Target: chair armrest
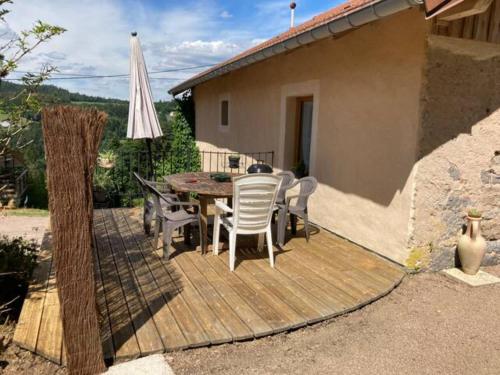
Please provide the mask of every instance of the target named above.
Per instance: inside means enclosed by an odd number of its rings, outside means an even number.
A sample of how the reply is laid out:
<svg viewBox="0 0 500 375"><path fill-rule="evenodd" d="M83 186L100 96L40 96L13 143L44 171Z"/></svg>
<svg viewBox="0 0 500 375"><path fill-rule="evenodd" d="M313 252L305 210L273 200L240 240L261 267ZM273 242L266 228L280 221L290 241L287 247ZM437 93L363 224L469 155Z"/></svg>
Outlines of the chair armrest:
<svg viewBox="0 0 500 375"><path fill-rule="evenodd" d="M288 196L286 199L286 206L288 207L290 204L291 200L303 197L307 197L311 194L295 194L297 195Z"/></svg>
<svg viewBox="0 0 500 375"><path fill-rule="evenodd" d="M287 190L289 190L300 184L300 180L296 180L296 181L291 183L290 185L286 186L283 187Z"/></svg>
<svg viewBox="0 0 500 375"><path fill-rule="evenodd" d="M179 197L176 194L172 193L162 193L162 195L168 198L177 202L178 201L180 201Z"/></svg>
<svg viewBox="0 0 500 375"><path fill-rule="evenodd" d="M168 193L164 192L166 191L170 191L170 186L167 182L161 181L146 181L146 182L154 187L158 190L160 190L163 194L170 195L174 195L176 194Z"/></svg>
<svg viewBox="0 0 500 375"><path fill-rule="evenodd" d="M221 201L217 200L215 201L216 211L221 211L229 213L232 213L233 211L233 209L228 206L224 203Z"/></svg>
<svg viewBox="0 0 500 375"><path fill-rule="evenodd" d="M170 205L175 206L180 206L199 207L200 205L198 201L183 202L179 201L178 197L174 195L176 197L171 197L169 196L173 194L161 194L160 197L162 199Z"/></svg>

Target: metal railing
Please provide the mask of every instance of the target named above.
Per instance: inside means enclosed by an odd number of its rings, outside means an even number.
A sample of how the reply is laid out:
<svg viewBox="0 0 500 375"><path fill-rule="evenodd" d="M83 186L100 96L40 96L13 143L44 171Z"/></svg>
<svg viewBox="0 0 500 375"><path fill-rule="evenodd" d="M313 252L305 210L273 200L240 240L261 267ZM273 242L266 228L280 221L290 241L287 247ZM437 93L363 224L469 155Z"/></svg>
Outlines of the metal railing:
<svg viewBox="0 0 500 375"><path fill-rule="evenodd" d="M16 195L17 199L19 200L18 205L21 203L20 201L26 192L28 187L28 182L27 184L28 176L28 171L24 170L20 175L16 177L15 181Z"/></svg>
<svg viewBox="0 0 500 375"><path fill-rule="evenodd" d="M21 204L28 187L27 180L28 172L26 168L15 161L14 157L9 154L0 156L0 203L6 204L13 198L17 207Z"/></svg>
<svg viewBox="0 0 500 375"><path fill-rule="evenodd" d="M160 182L165 176L177 173L188 172L222 172L245 173L249 166L256 163L264 163L274 167L274 151L241 153L237 153L214 151L207 151L187 152L180 155L167 151L160 150L153 153L153 160L154 178ZM98 190L102 191L98 195L102 198L106 195L105 202L96 202L97 194L93 194L96 205L115 206L129 206L133 204L135 199L142 197L140 189L133 175L134 171L145 178L151 175L149 157L147 151L136 151L116 154L112 163L98 163L95 173L94 182L94 191ZM231 168L235 165L230 165L229 155L238 155L240 159L236 168Z"/></svg>

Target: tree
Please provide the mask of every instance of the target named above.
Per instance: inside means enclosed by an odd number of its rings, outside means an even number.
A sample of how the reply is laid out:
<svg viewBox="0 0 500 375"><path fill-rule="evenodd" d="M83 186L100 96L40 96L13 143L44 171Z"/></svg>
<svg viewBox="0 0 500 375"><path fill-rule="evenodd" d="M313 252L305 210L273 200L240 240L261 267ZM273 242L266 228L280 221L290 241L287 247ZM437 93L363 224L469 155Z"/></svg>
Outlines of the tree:
<svg viewBox="0 0 500 375"><path fill-rule="evenodd" d="M0 130L0 156L4 155L8 149L19 149L31 142L23 138L23 133L35 120L39 119L41 104L36 95L38 89L56 68L50 65L43 65L38 73L28 72L20 79L23 85L20 91L8 98L0 100L0 119L1 123ZM0 85L10 74L17 69L20 62L42 44L65 32L65 28L54 26L38 20L30 29L22 31L0 45ZM5 18L10 11L5 7L14 2L10 0L0 0L0 22L6 23Z"/></svg>
<svg viewBox="0 0 500 375"><path fill-rule="evenodd" d="M187 121L181 112L177 110L171 122L170 133L168 158L163 162L168 165L159 165L157 168L157 175L160 176L166 173L171 174L194 171L199 171L201 167L201 160L199 151L189 125Z"/></svg>

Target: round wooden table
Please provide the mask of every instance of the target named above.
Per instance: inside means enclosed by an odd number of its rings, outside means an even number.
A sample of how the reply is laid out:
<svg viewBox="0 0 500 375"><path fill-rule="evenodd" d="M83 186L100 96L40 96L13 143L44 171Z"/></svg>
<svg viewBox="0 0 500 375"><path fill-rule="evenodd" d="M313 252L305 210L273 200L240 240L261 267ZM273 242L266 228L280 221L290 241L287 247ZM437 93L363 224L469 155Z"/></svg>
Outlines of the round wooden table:
<svg viewBox="0 0 500 375"><path fill-rule="evenodd" d="M200 206L201 226L202 244L203 242L202 253L206 253L208 249L208 204L215 198L231 198L233 194L233 185L232 181L226 182L218 182L210 178L211 172L192 172L176 174L165 177L165 181L176 193L197 193L199 198ZM241 175L236 173L226 173L232 177Z"/></svg>

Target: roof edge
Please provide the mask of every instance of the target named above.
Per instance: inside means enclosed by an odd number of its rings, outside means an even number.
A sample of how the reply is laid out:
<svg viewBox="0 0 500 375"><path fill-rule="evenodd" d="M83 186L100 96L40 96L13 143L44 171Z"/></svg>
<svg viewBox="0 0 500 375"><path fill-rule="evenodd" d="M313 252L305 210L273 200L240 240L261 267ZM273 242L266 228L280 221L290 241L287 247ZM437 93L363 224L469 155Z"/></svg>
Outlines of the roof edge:
<svg viewBox="0 0 500 375"><path fill-rule="evenodd" d="M293 34L280 40L280 38L288 32L286 32L275 37L276 41L268 46L264 47L265 44L269 43L272 39L266 42L247 51L199 74L171 88L168 92L175 96L202 83L230 72L277 55L334 35L348 31L374 21L413 7L423 4L423 0L375 0L362 5L356 8L347 10L336 15L332 18ZM342 3L339 7L346 7ZM307 22L297 27L304 26Z"/></svg>

